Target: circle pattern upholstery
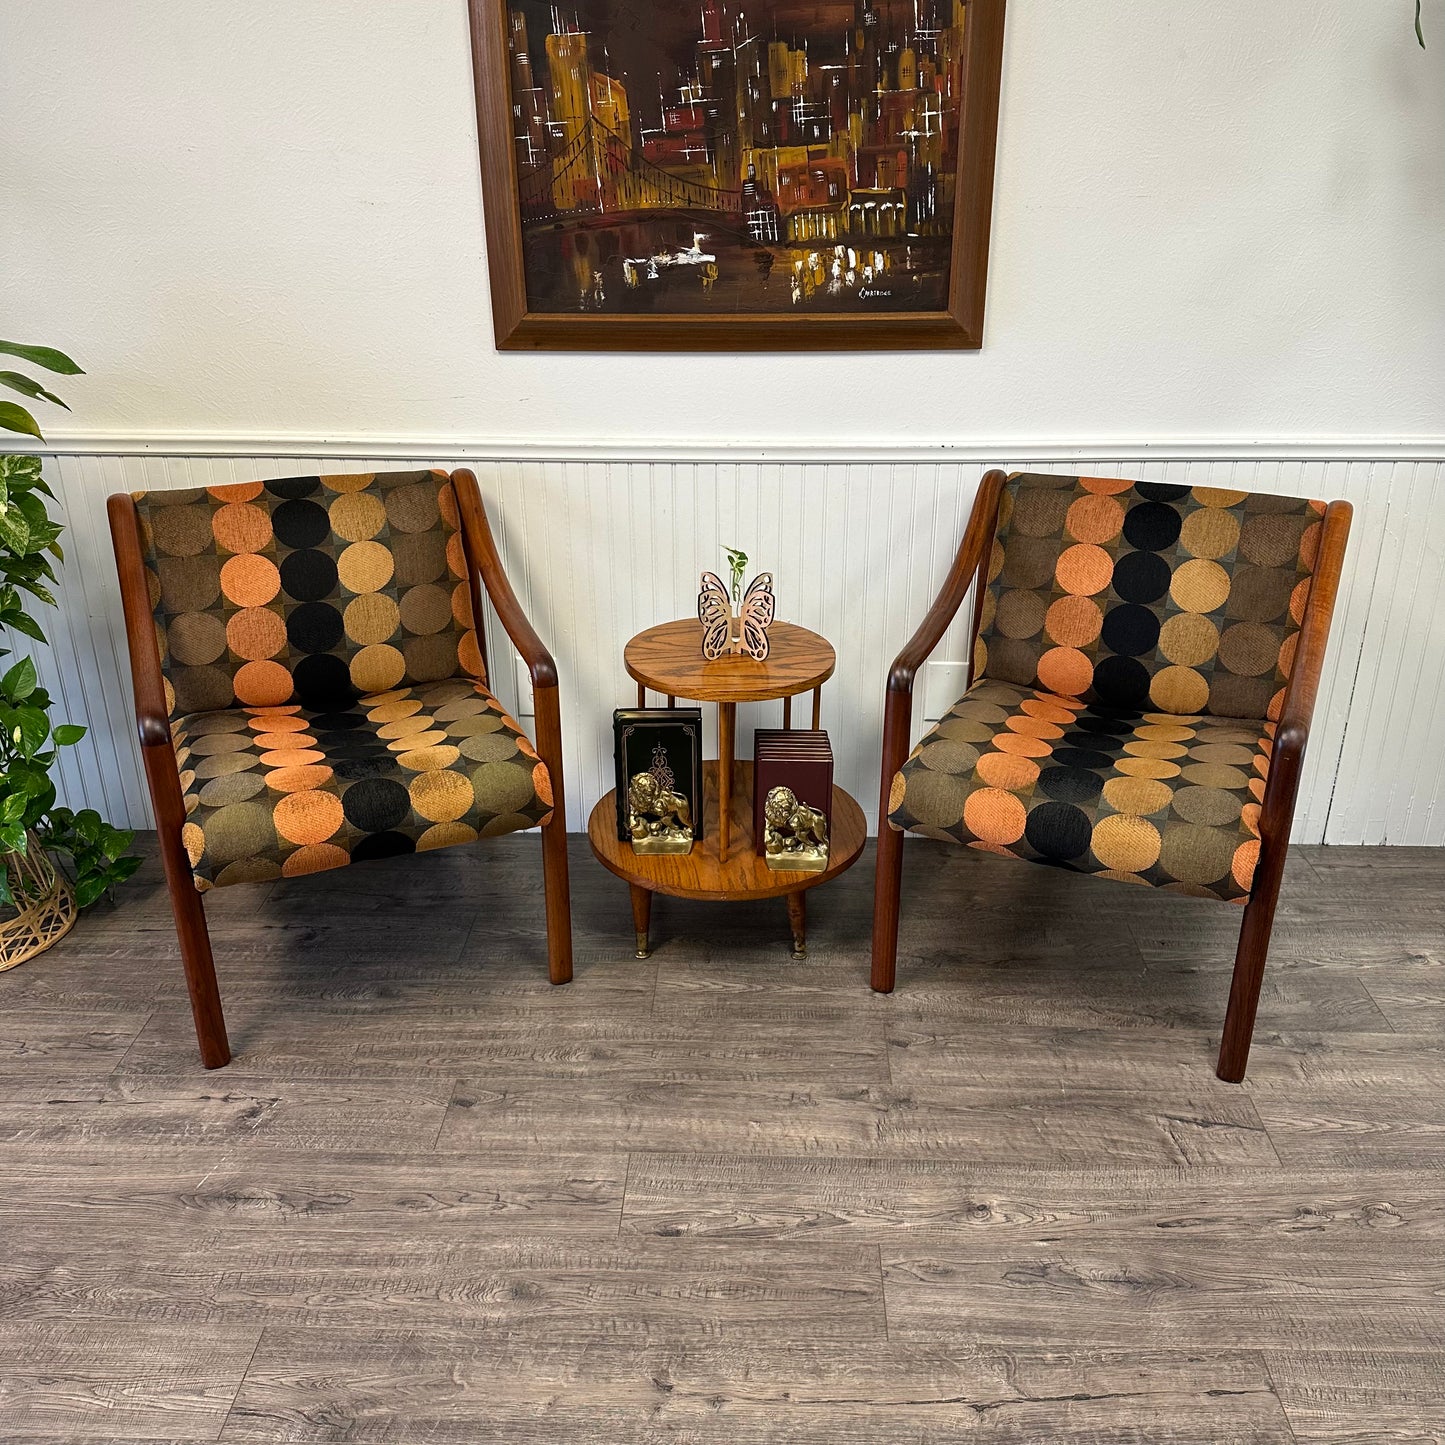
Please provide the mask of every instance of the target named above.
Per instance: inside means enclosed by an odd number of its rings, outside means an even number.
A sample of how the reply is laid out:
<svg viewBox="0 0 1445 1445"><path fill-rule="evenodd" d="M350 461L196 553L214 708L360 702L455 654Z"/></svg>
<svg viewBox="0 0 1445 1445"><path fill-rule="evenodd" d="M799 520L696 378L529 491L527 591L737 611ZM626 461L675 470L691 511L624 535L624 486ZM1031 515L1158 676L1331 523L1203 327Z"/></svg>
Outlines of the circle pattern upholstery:
<svg viewBox="0 0 1445 1445"><path fill-rule="evenodd" d="M1247 902L1259 851L1259 818L1275 729L1273 722L1162 712L1094 708L1081 700L986 678L972 687L920 743L893 781L889 804L891 826L1001 854L1183 893Z"/></svg>
<svg viewBox="0 0 1445 1445"><path fill-rule="evenodd" d="M553 811L550 777L531 744L486 687L453 491L445 472L421 472L292 478L211 488L136 494L174 743L187 815L183 838L199 887L323 871L360 859L421 851L546 823Z"/></svg>
<svg viewBox="0 0 1445 1445"><path fill-rule="evenodd" d="M1325 503L1308 499L1176 484L1025 474L1011 477L1004 489L975 650L975 676L994 678L1107 707L1247 718L1278 718L1310 583Z"/></svg>
<svg viewBox="0 0 1445 1445"><path fill-rule="evenodd" d="M483 676L453 490L445 472L417 472L286 478L218 487L137 494L171 716L236 706L271 707L294 701L314 711L340 707L361 696L459 675Z"/></svg>
<svg viewBox="0 0 1445 1445"><path fill-rule="evenodd" d="M294 703L235 708L189 715L173 722L172 729L187 815L182 838L201 887L318 872L360 860L422 851L544 824L553 812L549 772L517 725L482 684L457 678L369 694L337 709L319 712Z"/></svg>
<svg viewBox="0 0 1445 1445"><path fill-rule="evenodd" d="M1024 473L1010 478L1003 490L975 647L973 687L919 744L892 783L888 810L891 826L1045 864L1242 903L1249 897L1259 852L1259 819L1274 738L1309 593L1325 502L1210 487Z"/></svg>

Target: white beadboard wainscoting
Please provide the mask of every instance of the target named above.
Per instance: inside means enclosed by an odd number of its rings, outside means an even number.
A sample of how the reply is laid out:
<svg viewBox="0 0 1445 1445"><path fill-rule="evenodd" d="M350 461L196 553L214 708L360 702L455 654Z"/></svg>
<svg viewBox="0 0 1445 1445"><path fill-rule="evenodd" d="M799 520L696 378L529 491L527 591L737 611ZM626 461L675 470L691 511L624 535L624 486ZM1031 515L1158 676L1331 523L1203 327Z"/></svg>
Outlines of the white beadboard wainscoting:
<svg viewBox="0 0 1445 1445"><path fill-rule="evenodd" d="M135 739L122 620L103 504L113 491L203 485L288 475L456 464L472 455L512 582L559 665L563 697L569 827L581 831L591 807L611 785L611 709L636 701L620 657L626 640L647 625L692 612L700 568L719 568L724 544L744 548L756 569L773 571L780 616L820 631L838 650L838 669L823 691L823 723L832 735L839 779L876 819L882 698L887 666L925 611L957 546L983 465L951 455L819 460L636 460L602 454L512 461L452 444L413 456L360 457L358 445L332 447L342 455L288 455L260 442L247 451L218 441L183 456L123 450L49 454L44 463L69 532L57 614L45 619L53 647L36 650L45 682L57 699L56 715L91 729L58 767L64 802L98 807L116 821L148 827L149 813ZM1217 452L1165 461L1117 455L1070 459L1052 448L1047 460L1000 456L996 465L1348 498L1356 517L1296 826L1297 840L1334 843L1445 844L1445 462L1432 459L1225 459ZM493 616L487 620L494 688L507 706L526 714L509 643ZM738 754L749 756L752 727L778 724L777 703L740 708ZM934 656L943 663L964 658L961 628L956 625Z"/></svg>

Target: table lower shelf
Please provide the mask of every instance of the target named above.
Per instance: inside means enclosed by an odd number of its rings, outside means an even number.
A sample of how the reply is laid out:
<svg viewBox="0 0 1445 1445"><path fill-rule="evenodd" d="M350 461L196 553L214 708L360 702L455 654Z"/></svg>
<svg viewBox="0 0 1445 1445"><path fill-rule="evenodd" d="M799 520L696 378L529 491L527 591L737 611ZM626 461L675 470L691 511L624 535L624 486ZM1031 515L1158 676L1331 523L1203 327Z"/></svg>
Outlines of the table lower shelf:
<svg viewBox="0 0 1445 1445"><path fill-rule="evenodd" d="M718 856L718 763L704 762L704 835L687 855L640 855L617 837L615 791L605 795L593 809L588 826L589 843L598 860L618 877L639 888L682 898L725 901L777 897L800 892L837 876L856 861L866 841L866 820L857 802L844 790L835 786L833 792L829 864L819 872L773 871L756 850L753 837L753 770L751 762L734 763L729 854L725 861Z"/></svg>

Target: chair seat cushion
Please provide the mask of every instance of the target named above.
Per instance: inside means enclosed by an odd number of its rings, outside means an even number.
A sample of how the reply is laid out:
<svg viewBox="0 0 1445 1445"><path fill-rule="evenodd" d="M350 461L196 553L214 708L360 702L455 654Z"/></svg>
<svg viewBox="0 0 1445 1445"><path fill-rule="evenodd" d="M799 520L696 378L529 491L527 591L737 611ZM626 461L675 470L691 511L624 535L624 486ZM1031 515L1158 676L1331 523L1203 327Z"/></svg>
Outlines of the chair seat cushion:
<svg viewBox="0 0 1445 1445"><path fill-rule="evenodd" d="M986 679L977 683L921 741L892 783L888 813L894 828L964 843L991 852L1174 891L1244 903L1248 898L1259 848L1259 815L1276 725L1268 721L1099 708L1013 683Z"/></svg>
<svg viewBox="0 0 1445 1445"><path fill-rule="evenodd" d="M321 713L295 704L193 713L173 722L173 736L188 817L183 837L200 888L320 871L360 860L425 850L536 826L551 817L552 795L549 773L522 731L483 684L455 677L365 696L341 709Z"/></svg>

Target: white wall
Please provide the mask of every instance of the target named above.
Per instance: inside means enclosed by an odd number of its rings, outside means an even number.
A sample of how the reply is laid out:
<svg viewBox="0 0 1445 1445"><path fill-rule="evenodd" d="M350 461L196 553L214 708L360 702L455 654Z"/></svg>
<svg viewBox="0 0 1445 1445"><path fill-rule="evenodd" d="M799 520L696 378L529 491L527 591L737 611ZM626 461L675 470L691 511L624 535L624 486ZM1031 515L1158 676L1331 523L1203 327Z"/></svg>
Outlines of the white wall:
<svg viewBox="0 0 1445 1445"><path fill-rule="evenodd" d="M1426 0L1431 50L1415 45L1410 0L1009 0L992 270L984 350L976 355L710 357L499 355L492 348L464 0L6 0L0 5L1 313L6 331L72 348L92 375L67 389L79 431L101 433L447 439L597 443L623 456L636 444L663 439L897 443L1096 441L1137 453L1163 438L1241 442L1442 437L1445 349L1445 2Z"/></svg>
<svg viewBox="0 0 1445 1445"><path fill-rule="evenodd" d="M841 668L824 697L846 784L872 806L883 670L940 578L983 460L1201 480L1354 499L1360 514L1298 836L1336 841L1445 842L1445 597L1445 0L1425 0L1431 51L1415 47L1408 0L1329 6L1306 0L1010 0L986 346L979 354L717 357L498 355L492 348L464 0L2 0L0 31L0 334L65 346L90 372L63 387L76 412L50 424L53 475L74 534L49 674L70 717L95 729L62 771L66 796L142 821L102 506L106 491L381 461L476 462L504 520L504 553L564 670L573 826L605 785L607 710L629 697L619 651L635 628L689 610L695 572L734 539L778 573L783 613L833 636ZM659 530L666 565L646 587L626 581L626 547Z"/></svg>

